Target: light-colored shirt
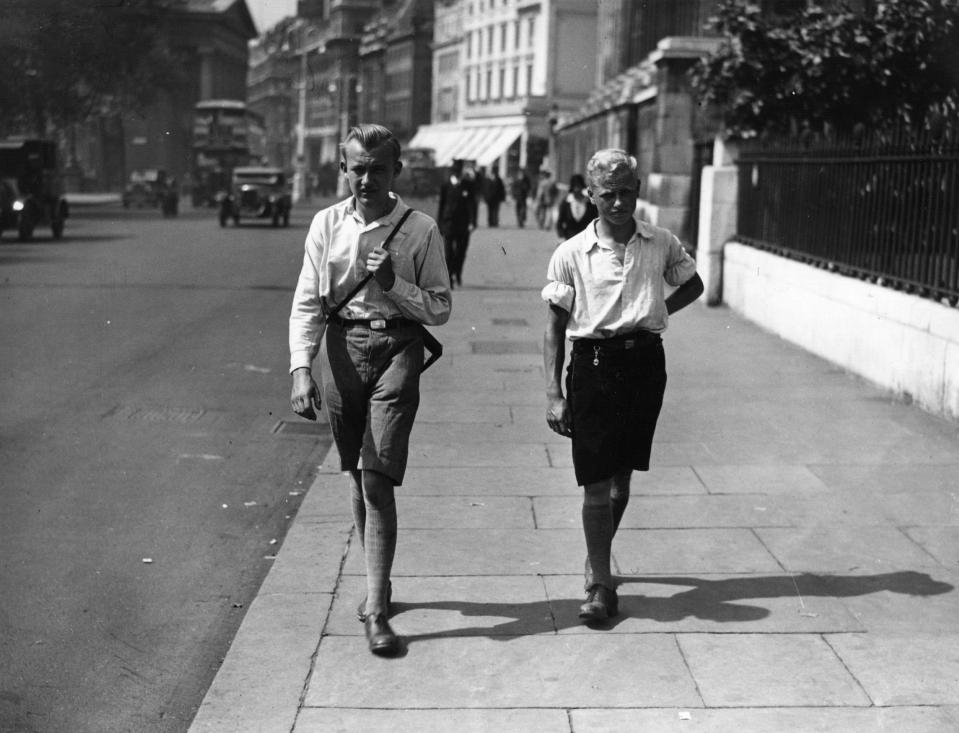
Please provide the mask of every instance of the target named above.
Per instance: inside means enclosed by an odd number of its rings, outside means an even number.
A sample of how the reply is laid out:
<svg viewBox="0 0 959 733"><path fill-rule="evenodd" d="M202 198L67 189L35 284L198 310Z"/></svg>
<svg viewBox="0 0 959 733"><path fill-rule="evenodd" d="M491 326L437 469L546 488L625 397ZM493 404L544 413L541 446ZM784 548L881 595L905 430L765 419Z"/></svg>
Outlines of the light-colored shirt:
<svg viewBox="0 0 959 733"><path fill-rule="evenodd" d="M666 229L637 220L636 232L625 245L619 244L613 247L600 241L594 223L578 234L558 246L551 257L547 271L548 283L542 291L542 298L547 302L569 312L566 334L569 339L602 339L643 329L658 333L666 330L668 318L665 303L665 285L678 286L692 278L696 271L695 261L688 255L679 240Z"/></svg>
<svg viewBox="0 0 959 733"><path fill-rule="evenodd" d="M367 275L365 263L370 251L380 246L409 207L396 194L391 194L397 202L390 213L374 221L364 222L356 210L353 197L318 212L314 217L305 241L304 259L294 296L289 324L290 370L310 366L317 353L326 326L321 303L322 298L332 310ZM447 322L451 309L451 293L447 266L444 257L444 244L434 219L415 210L403 224L389 246L395 281L391 289L385 292L373 278L337 315L345 319L380 319L403 317L428 325L438 325Z"/></svg>

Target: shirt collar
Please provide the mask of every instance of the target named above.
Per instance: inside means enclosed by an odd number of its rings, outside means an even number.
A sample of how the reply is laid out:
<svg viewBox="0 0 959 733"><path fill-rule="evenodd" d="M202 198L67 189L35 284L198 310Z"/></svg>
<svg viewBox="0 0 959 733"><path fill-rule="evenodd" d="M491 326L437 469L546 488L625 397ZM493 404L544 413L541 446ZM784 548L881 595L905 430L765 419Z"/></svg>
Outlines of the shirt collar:
<svg viewBox="0 0 959 733"><path fill-rule="evenodd" d="M355 202L355 197L351 196L347 201L345 213L353 218L360 226L364 226L372 229L376 226L385 225L395 225L396 222L408 207L398 194L390 192L389 196L396 201L396 204L388 214L370 222L364 223L357 212Z"/></svg>
<svg viewBox="0 0 959 733"><path fill-rule="evenodd" d="M589 251L595 246L610 249L608 246L603 244L596 233L596 219L582 232L583 240L582 244L584 251ZM634 238L640 237L644 239L652 239L654 236L654 232L649 222L636 218L636 230L630 240L631 243Z"/></svg>

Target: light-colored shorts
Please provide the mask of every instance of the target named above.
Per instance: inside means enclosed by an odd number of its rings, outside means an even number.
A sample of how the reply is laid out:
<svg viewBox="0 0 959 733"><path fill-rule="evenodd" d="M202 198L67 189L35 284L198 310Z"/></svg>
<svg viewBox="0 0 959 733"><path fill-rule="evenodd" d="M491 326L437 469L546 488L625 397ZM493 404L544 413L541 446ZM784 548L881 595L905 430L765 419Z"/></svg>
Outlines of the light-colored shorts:
<svg viewBox="0 0 959 733"><path fill-rule="evenodd" d="M414 324L383 330L373 330L365 325L342 325L330 322L319 355L323 398L341 461L341 470L374 470L387 476L398 485L402 483L408 460L409 438L419 403L419 377L423 364L424 350L419 328Z"/></svg>

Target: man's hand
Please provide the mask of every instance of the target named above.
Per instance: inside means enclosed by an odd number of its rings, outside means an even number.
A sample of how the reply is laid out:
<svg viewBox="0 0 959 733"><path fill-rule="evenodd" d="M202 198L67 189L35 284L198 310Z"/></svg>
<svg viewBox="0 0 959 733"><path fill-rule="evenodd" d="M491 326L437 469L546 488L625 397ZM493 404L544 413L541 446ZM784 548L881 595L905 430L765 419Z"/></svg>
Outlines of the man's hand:
<svg viewBox="0 0 959 733"><path fill-rule="evenodd" d="M555 432L561 435L568 437L572 436L572 422L570 410L567 401L562 397L549 397L548 402L546 416L549 427Z"/></svg>
<svg viewBox="0 0 959 733"><path fill-rule="evenodd" d="M310 370L306 368L298 368L293 373L293 384L291 394L291 407L295 413L309 420L317 420L317 413L321 407L321 400L319 391L315 382L312 378Z"/></svg>
<svg viewBox="0 0 959 733"><path fill-rule="evenodd" d="M391 256L389 252L377 246L368 256L366 263L366 267L368 272L372 273L376 281L384 291L389 291L393 286L395 282L395 276L391 260Z"/></svg>

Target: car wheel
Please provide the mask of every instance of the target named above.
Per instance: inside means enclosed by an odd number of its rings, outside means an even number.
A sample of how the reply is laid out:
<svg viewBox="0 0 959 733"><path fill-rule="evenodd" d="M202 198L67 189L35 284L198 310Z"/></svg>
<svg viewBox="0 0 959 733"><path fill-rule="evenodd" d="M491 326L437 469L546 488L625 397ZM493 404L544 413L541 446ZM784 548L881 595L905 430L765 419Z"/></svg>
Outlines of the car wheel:
<svg viewBox="0 0 959 733"><path fill-rule="evenodd" d="M240 217L239 213L234 213L233 216L234 225L239 227L240 223Z"/></svg>
<svg viewBox="0 0 959 733"><path fill-rule="evenodd" d="M272 216L272 226L275 228L279 226L280 221L280 217L278 212L274 212Z"/></svg>
<svg viewBox="0 0 959 733"><path fill-rule="evenodd" d="M283 226L285 227L289 227L290 220L290 216L289 211L285 211L283 215Z"/></svg>
<svg viewBox="0 0 959 733"><path fill-rule="evenodd" d="M225 227L227 223L228 219L227 213L221 210L219 214L219 223L221 227Z"/></svg>
<svg viewBox="0 0 959 733"><path fill-rule="evenodd" d="M54 239L59 239L62 237L65 223L63 218L57 217L51 221L51 228L52 234Z"/></svg>

